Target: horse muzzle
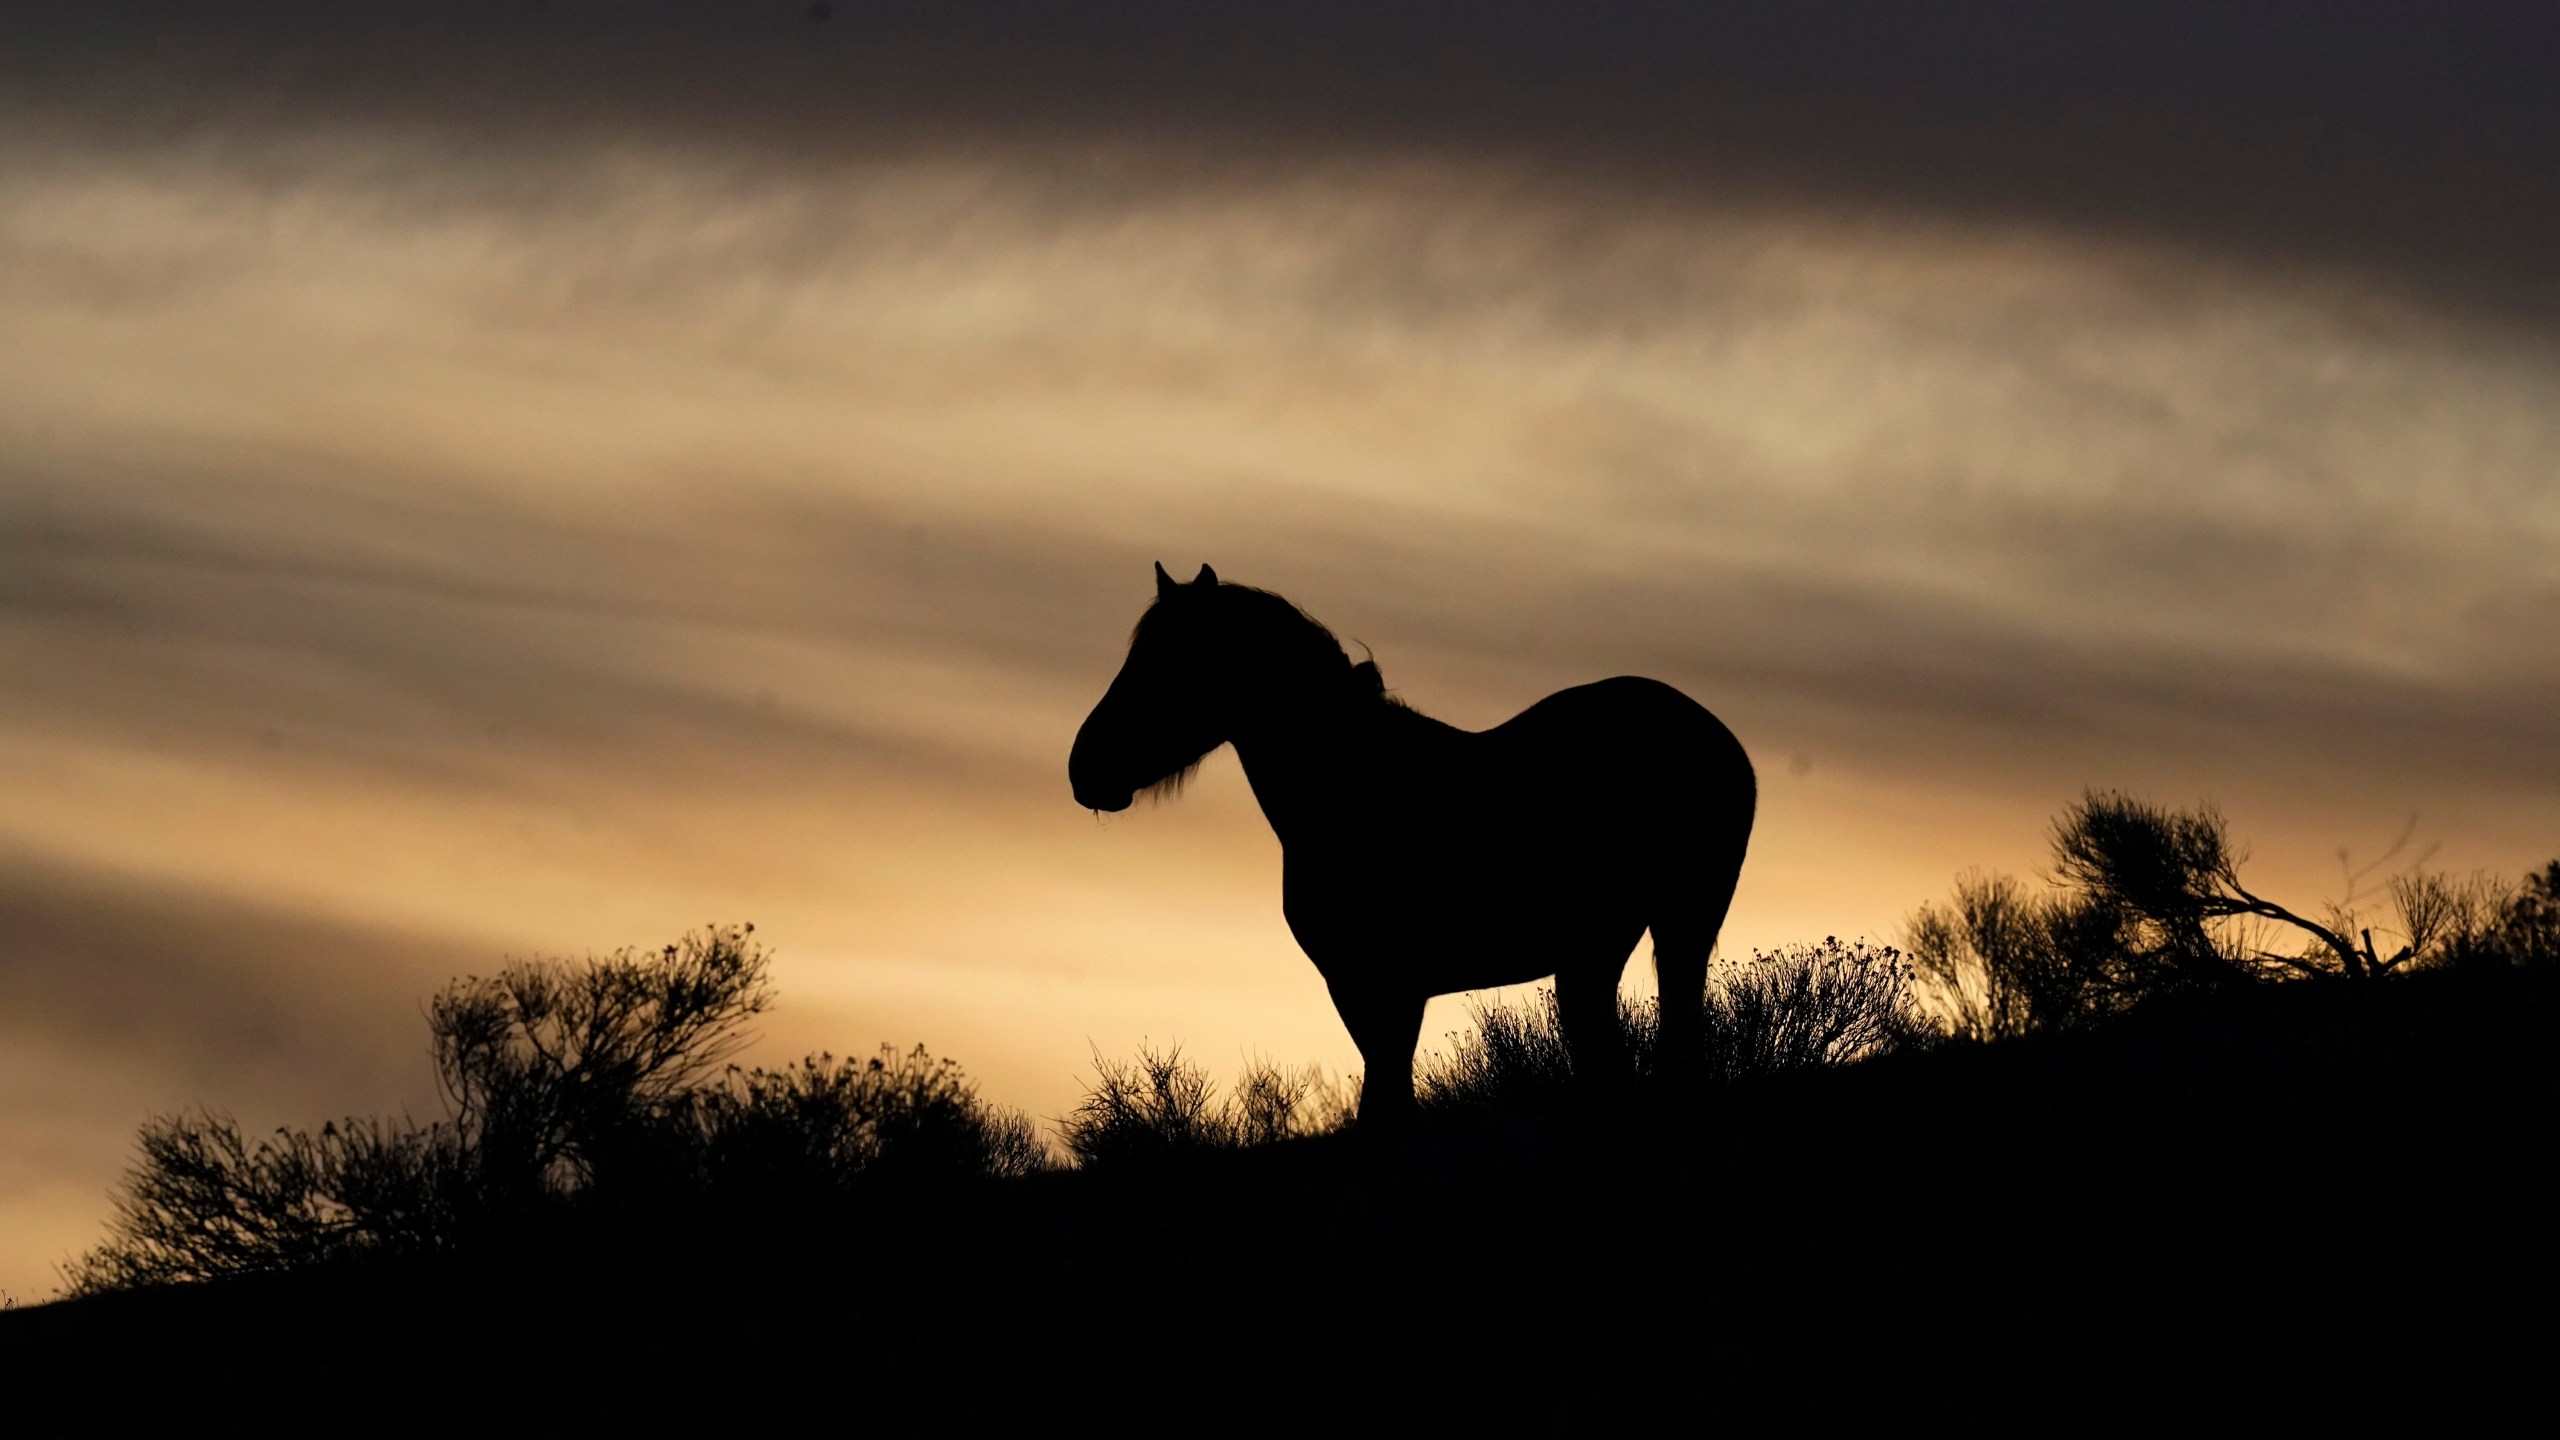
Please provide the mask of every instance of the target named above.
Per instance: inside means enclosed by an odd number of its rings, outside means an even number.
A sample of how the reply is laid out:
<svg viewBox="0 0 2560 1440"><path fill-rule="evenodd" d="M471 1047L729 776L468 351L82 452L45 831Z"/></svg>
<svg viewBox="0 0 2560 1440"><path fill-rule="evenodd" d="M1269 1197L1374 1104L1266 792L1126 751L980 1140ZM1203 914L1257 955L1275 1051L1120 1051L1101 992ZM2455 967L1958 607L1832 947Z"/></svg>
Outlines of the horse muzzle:
<svg viewBox="0 0 2560 1440"><path fill-rule="evenodd" d="M1077 803L1087 809L1108 813L1117 813L1129 809L1134 799L1133 792L1104 793L1079 789L1074 793Z"/></svg>

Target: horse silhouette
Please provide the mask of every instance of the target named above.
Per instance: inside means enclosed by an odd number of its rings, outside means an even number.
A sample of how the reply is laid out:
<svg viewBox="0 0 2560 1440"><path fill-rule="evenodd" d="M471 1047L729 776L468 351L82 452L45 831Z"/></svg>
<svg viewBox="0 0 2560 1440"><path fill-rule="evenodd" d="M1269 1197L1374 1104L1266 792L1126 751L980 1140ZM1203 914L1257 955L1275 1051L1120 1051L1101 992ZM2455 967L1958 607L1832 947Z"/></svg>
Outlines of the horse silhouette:
<svg viewBox="0 0 2560 1440"><path fill-rule="evenodd" d="M1674 688L1648 678L1620 677L1559 691L1493 729L1472 733L1433 719L1388 696L1375 662L1353 663L1328 630L1276 593L1221 581L1207 564L1185 585L1157 565L1157 598L1135 627L1127 660L1077 734L1068 767L1076 801L1096 811L1124 811L1139 792L1177 789L1211 750L1230 742L1284 853L1283 915L1321 974L1364 1061L1362 1119L1396 1118L1413 1106L1412 1063L1426 1000L1433 995L1553 977L1565 1041L1577 1074L1615 1078L1626 1066L1616 1004L1619 980L1639 937L1652 930L1662 1005L1659 1037L1666 1069L1695 1068L1703 1058L1706 967L1736 886L1756 806L1756 775L1741 744L1713 714Z"/></svg>

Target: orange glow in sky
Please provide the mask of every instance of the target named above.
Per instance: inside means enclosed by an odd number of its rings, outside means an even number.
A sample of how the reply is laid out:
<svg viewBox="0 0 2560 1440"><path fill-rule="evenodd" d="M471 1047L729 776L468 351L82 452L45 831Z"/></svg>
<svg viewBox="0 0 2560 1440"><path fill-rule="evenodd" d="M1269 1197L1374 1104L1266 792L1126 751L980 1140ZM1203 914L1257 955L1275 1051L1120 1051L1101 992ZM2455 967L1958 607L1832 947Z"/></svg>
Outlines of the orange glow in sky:
<svg viewBox="0 0 2560 1440"><path fill-rule="evenodd" d="M757 1057L924 1042L1034 1114L1062 1114L1090 1055L1172 1040L1227 1074L1248 1053L1350 1070L1357 1058L1278 914L1278 851L1228 756L1172 802L1098 820L1068 798L1065 751L1151 593L1150 562L1279 590L1377 657L1393 690L1429 714L1482 727L1569 683L1639 672L1677 684L1725 718L1759 763L1763 812L1724 948L1898 932L1964 868L2037 869L2047 820L2087 784L2225 807L2268 892L2334 894L2340 846L2376 850L2414 814L2445 868L2520 871L2560 852L2550 709L2560 694L2560 351L2549 332L2326 265L2001 213L1648 185L1505 156L1416 147L1255 149L1139 131L951 144L893 137L818 159L582 135L534 148L402 125L277 125L170 139L0 126L0 903L17 938L0 985L0 1290L41 1297L56 1261L94 1241L140 1120L203 1103L259 1126L432 1104L420 1003L446 977L520 956L655 945L709 921L753 921L778 952L781 998ZM1438 1001L1424 1044L1464 1018Z"/></svg>

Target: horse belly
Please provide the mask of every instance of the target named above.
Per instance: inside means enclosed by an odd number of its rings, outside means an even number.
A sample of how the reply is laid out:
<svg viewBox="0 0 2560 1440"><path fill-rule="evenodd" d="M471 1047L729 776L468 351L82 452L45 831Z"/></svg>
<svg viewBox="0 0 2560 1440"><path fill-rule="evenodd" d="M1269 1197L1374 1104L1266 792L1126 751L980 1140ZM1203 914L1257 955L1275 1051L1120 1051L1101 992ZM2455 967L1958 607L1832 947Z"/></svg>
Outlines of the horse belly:
<svg viewBox="0 0 2560 1440"><path fill-rule="evenodd" d="M1284 913L1303 949L1331 983L1385 984L1426 995L1537 981L1572 965L1624 960L1645 926L1636 904L1605 882L1564 883L1557 877L1514 873L1508 866L1448 873L1412 865L1305 871L1292 864L1285 887Z"/></svg>

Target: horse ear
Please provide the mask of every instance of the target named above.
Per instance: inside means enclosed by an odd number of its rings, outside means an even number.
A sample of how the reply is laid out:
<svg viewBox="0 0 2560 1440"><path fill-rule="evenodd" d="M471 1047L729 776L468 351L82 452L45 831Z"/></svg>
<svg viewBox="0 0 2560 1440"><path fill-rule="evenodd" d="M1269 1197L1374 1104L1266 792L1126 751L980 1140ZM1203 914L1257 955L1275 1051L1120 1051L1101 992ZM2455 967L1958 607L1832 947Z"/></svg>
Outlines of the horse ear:
<svg viewBox="0 0 2560 1440"><path fill-rule="evenodd" d="M1177 584L1160 563L1156 562L1154 572L1159 598L1169 597Z"/></svg>
<svg viewBox="0 0 2560 1440"><path fill-rule="evenodd" d="M1218 578L1214 571L1208 564L1204 563L1192 584L1198 585L1214 586L1218 584Z"/></svg>

